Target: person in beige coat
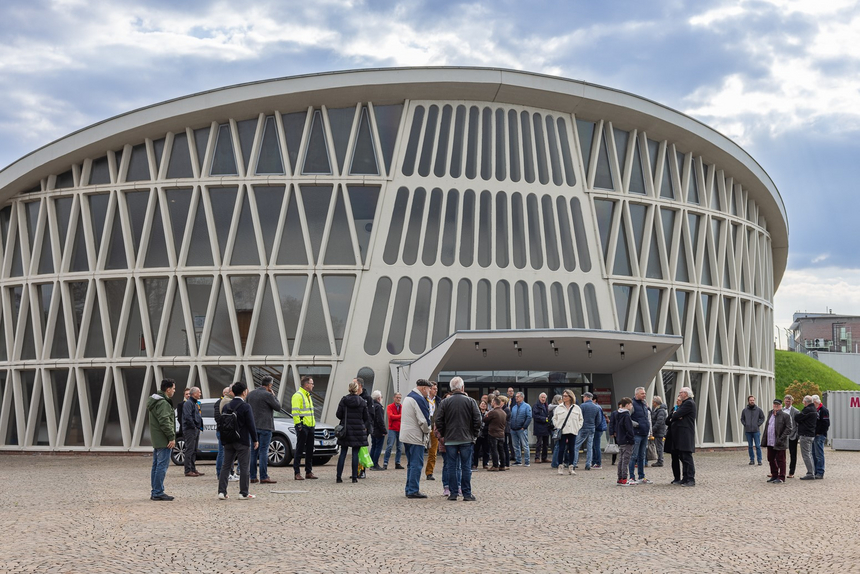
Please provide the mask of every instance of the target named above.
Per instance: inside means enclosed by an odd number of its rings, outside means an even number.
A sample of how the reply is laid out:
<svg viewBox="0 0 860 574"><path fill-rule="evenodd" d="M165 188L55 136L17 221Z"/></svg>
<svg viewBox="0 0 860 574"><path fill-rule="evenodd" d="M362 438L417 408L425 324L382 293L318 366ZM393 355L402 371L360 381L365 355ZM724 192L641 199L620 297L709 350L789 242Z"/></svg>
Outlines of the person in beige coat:
<svg viewBox="0 0 860 574"><path fill-rule="evenodd" d="M574 392L567 388L562 395L562 402L554 409L552 418L553 426L559 436L559 461L558 472L561 476L566 468L571 476L576 474L572 464L576 437L583 424L583 416L580 408L576 403Z"/></svg>

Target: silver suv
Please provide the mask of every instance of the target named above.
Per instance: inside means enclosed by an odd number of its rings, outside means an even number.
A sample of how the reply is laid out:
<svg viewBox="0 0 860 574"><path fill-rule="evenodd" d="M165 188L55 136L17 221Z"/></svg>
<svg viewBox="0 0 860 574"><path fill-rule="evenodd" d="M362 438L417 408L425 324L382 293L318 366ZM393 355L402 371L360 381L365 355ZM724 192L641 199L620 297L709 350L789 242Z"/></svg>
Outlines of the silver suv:
<svg viewBox="0 0 860 574"><path fill-rule="evenodd" d="M283 467L291 463L296 446L296 435L292 416L281 412L274 412L274 430L268 452L270 466ZM218 451L218 444L214 414L214 405L221 399L202 399L200 403L204 429L199 438L197 453L199 458L216 458ZM323 465L340 452L334 433L334 427L326 424L317 424L315 432L313 465ZM184 442L179 431L179 423L177 419L176 423L177 435L176 443L170 456L174 464L180 466L184 465Z"/></svg>

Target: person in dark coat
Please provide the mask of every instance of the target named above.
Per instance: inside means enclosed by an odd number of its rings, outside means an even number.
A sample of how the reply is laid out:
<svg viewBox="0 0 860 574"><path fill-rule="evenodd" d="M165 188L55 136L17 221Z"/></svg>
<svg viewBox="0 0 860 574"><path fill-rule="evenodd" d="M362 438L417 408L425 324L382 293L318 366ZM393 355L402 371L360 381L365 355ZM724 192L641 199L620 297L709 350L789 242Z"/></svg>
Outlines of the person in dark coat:
<svg viewBox="0 0 860 574"><path fill-rule="evenodd" d="M387 429L385 419L385 408L382 404L382 395L380 391L374 390L371 396L372 400L370 413L371 421L371 443L370 455L374 465L371 470L380 471L379 460L387 433Z"/></svg>
<svg viewBox="0 0 860 574"><path fill-rule="evenodd" d="M672 419L668 414L665 422L666 432L664 440L664 454L671 454L671 466L674 478L671 484L676 485L680 485L681 481L681 475L680 458L679 454L674 453L673 446ZM676 400L675 410L682 403L679 397Z"/></svg>
<svg viewBox="0 0 860 574"><path fill-rule="evenodd" d="M354 484L358 481L358 449L367 446L368 429L371 429L370 417L368 412L367 403L360 395L362 387L358 381L354 380L348 386L349 394L342 398L337 408L336 415L346 430L346 434L339 442L341 450L337 465L337 482L342 483L342 474L348 448L352 447L352 472L351 479Z"/></svg>
<svg viewBox="0 0 860 574"><path fill-rule="evenodd" d="M671 451L673 455L673 466L675 457L679 458L683 468L682 477L680 482L681 486L691 487L695 486L695 468L692 454L695 452L695 437L696 407L693 397L693 391L688 387L683 387L679 392L680 404L676 405L675 409L670 416L671 424Z"/></svg>
<svg viewBox="0 0 860 574"><path fill-rule="evenodd" d="M550 426L549 422L550 418L546 393L541 393L538 400L534 405L532 410L533 418L533 434L536 440L535 453L535 463L549 462L547 457L550 434Z"/></svg>

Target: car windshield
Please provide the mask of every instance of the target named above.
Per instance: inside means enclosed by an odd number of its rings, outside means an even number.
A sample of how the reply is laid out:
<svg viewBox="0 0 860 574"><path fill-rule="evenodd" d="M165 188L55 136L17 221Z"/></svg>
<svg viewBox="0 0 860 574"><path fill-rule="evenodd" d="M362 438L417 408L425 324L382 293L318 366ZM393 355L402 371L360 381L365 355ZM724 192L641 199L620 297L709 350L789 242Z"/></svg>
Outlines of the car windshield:
<svg viewBox="0 0 860 574"><path fill-rule="evenodd" d="M273 416L276 418L292 418L292 414L277 411L273 411Z"/></svg>

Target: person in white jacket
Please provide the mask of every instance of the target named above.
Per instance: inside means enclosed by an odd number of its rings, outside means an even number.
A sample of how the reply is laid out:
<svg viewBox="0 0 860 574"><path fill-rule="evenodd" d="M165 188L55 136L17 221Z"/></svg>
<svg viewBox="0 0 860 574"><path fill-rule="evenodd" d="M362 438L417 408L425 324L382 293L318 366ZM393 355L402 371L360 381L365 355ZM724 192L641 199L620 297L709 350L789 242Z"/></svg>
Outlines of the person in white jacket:
<svg viewBox="0 0 860 574"><path fill-rule="evenodd" d="M572 462L573 460L576 437L583 424L583 416L580 408L576 403L574 392L568 389L562 393L562 402L553 411L552 421L554 429L560 429L559 446L559 459L558 474L563 475L565 467L570 475L575 475Z"/></svg>
<svg viewBox="0 0 860 574"><path fill-rule="evenodd" d="M432 385L429 381L418 379L416 388L407 395L402 402L400 440L404 446L407 459L407 479L405 492L407 498L427 498L427 495L419 491L420 476L424 466L424 450L429 438L430 428L430 409L426 398Z"/></svg>

